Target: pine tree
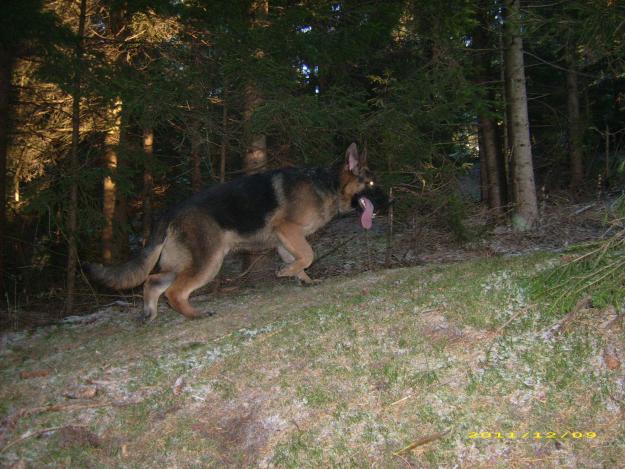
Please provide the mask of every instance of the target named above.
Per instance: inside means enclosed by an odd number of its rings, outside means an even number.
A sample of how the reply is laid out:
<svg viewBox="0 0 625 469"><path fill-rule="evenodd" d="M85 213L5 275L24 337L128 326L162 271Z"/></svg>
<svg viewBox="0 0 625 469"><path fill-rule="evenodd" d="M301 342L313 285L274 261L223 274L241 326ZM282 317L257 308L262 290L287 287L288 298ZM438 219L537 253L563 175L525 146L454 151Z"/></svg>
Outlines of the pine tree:
<svg viewBox="0 0 625 469"><path fill-rule="evenodd" d="M505 0L505 46L506 96L510 111L512 162L513 189L515 210L513 222L516 229L523 231L532 227L536 223L538 216L538 210L535 186L530 135L526 86L521 29L520 0Z"/></svg>
<svg viewBox="0 0 625 469"><path fill-rule="evenodd" d="M78 195L78 182L80 129L81 72L83 49L83 40L85 32L87 0L80 0L79 19L75 50L75 67L73 80L72 101L72 130L70 176L72 180L70 187L70 198L68 210L67 232L68 244L66 294L65 314L71 315L74 307L76 269L78 260L77 237Z"/></svg>

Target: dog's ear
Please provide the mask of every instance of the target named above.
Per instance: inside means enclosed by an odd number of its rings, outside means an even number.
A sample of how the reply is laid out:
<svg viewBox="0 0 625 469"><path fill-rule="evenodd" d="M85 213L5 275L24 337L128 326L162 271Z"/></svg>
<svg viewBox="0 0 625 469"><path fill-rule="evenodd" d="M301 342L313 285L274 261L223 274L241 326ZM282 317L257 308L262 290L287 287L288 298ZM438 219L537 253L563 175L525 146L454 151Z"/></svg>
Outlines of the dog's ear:
<svg viewBox="0 0 625 469"><path fill-rule="evenodd" d="M348 148L346 152L346 166L349 171L356 175L360 174L365 165L366 159L366 150L364 154L360 155L358 151L356 143L352 143Z"/></svg>

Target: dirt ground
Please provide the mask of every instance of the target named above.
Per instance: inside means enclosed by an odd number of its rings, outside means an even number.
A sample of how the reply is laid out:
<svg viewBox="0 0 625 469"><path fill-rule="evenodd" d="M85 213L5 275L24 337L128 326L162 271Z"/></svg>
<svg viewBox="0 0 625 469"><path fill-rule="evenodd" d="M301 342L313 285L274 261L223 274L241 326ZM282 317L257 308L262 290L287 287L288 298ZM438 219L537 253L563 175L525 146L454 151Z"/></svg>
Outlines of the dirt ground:
<svg viewBox="0 0 625 469"><path fill-rule="evenodd" d="M622 314L613 307L600 309L585 301L572 311L556 313L530 297L527 279L560 261L558 253L568 245L598 238L606 234L606 205L590 202L544 206L540 229L520 235L506 227L484 224L485 213L475 213L466 224L477 236L460 244L432 216L396 224L389 243L387 218L378 218L371 232L363 232L354 216L339 219L311 239L318 259L308 272L320 283L304 288L272 275L279 265L273 255L252 275L240 276L240 260L233 256L223 270L221 281L196 293L191 302L217 314L198 321L187 321L161 301L158 319L144 327L134 321L141 307L141 296L96 297L100 303L77 315L47 326L1 334L0 353L0 464L9 467L263 467L274 468L363 467L418 468L443 467L623 467L625 450L623 409L625 352Z"/></svg>

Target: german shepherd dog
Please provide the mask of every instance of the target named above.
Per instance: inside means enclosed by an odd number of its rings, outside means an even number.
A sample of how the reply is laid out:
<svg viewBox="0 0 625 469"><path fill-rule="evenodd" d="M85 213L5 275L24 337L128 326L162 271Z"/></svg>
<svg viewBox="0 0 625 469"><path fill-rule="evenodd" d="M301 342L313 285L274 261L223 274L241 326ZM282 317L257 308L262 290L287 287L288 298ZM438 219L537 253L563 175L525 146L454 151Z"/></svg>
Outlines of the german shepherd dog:
<svg viewBox="0 0 625 469"><path fill-rule="evenodd" d="M172 308L188 318L197 318L203 315L188 303L190 293L214 279L221 267L224 257L231 251L275 248L286 265L276 273L278 277L295 277L306 283L312 282L305 270L313 261L313 250L306 237L321 228L336 216L356 208L361 210L361 224L366 229L371 228L374 211L373 203L367 195L376 193L375 178L366 165L366 153L359 154L356 144L352 143L347 150L344 161L329 167L300 168L292 167L248 175L206 189L165 213L158 222L146 246L135 258L121 265L86 264L86 270L91 277L109 287L116 289L128 289L144 283L143 293L144 305L142 320L151 321L157 316L157 301L164 292ZM158 265L158 273L150 273ZM378 189L377 195L384 193Z"/></svg>

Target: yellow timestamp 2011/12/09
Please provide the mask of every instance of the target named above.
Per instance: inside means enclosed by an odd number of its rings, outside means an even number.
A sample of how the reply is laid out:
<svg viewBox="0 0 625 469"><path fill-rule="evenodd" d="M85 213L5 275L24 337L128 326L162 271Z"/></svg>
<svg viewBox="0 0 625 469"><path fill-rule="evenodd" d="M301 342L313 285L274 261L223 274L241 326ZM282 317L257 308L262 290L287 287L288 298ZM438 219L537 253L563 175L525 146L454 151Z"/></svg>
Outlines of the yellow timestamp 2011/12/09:
<svg viewBox="0 0 625 469"><path fill-rule="evenodd" d="M518 439L593 439L598 437L597 433L589 431L590 432L569 431L557 432L551 431L541 432L537 431L531 432L493 432L484 431L480 432L468 432L468 439L483 439L481 440L493 439L509 440Z"/></svg>

